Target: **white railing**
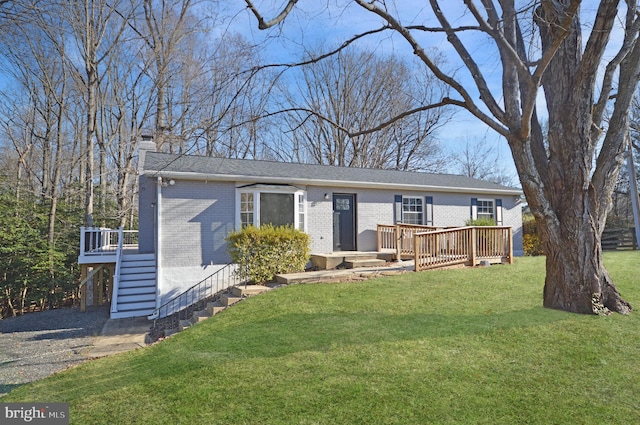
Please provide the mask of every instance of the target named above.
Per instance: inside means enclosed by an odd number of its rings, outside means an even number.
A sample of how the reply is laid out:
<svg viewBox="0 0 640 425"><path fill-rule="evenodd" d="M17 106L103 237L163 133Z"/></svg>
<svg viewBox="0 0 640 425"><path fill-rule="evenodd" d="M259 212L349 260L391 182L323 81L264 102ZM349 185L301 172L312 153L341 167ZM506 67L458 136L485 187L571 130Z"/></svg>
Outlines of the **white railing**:
<svg viewBox="0 0 640 425"><path fill-rule="evenodd" d="M107 257L111 256L114 261L119 249L134 249L138 247L138 230L130 230L89 227L81 227L80 238L80 257L81 263L91 263L95 257ZM99 260L94 262L100 262Z"/></svg>
<svg viewBox="0 0 640 425"><path fill-rule="evenodd" d="M118 296L120 271L122 255L123 248L125 244L124 242L125 238L124 237L125 231L121 228L119 228L118 244L116 254L115 269L113 279L111 299L111 312L116 314L117 308Z"/></svg>

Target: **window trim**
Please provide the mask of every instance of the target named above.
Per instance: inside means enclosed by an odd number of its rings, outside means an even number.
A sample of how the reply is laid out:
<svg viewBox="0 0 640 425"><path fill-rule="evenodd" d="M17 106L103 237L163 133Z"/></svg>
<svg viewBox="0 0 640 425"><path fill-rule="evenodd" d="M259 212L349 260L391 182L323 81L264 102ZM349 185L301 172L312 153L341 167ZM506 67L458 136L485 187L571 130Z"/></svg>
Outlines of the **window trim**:
<svg viewBox="0 0 640 425"><path fill-rule="evenodd" d="M497 215L497 205L498 203L496 199L486 198L472 198L472 219L488 218L492 220L497 223L498 216ZM481 209L480 202L491 202L491 214L485 213L480 213L480 207Z"/></svg>
<svg viewBox="0 0 640 425"><path fill-rule="evenodd" d="M426 202L425 197L421 196L404 196L403 194L401 205L401 221L403 224L407 224L407 221L405 219L405 212L413 215L419 213L414 211L405 211L405 200L409 200L411 199L416 200L420 200L421 211L419 212L420 221L419 223L409 223L414 224L423 225L425 222L425 206Z"/></svg>
<svg viewBox="0 0 640 425"><path fill-rule="evenodd" d="M243 228L242 215L242 194L253 193L253 225L260 228L260 205L261 199L260 195L263 193L284 194L289 194L293 195L293 203L294 209L293 214L294 222L293 224L295 228L306 233L308 223L307 194L306 190L289 186L284 186L280 188L275 186L263 187L256 185L240 187L236 187L236 202L235 213L236 229L240 230ZM302 218L303 223L299 223Z"/></svg>

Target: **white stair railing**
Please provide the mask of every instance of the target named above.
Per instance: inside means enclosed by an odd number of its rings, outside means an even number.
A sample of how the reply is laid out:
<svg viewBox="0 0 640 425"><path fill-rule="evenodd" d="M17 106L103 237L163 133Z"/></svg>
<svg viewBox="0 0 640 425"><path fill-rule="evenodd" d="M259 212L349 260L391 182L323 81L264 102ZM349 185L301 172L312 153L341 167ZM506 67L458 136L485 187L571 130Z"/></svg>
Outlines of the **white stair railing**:
<svg viewBox="0 0 640 425"><path fill-rule="evenodd" d="M118 231L119 233L118 242L118 246L116 252L116 256L115 269L113 279L113 283L111 305L111 313L117 313L118 311L117 307L118 301L117 302L119 288L120 272L122 257L123 248L124 232L122 227L119 227Z"/></svg>

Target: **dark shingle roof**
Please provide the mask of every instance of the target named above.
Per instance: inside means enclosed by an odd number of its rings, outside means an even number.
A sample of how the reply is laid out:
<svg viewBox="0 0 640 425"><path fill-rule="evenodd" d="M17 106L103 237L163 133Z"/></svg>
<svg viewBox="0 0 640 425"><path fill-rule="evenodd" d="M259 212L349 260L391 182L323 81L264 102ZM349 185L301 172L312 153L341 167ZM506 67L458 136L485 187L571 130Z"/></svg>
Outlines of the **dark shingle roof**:
<svg viewBox="0 0 640 425"><path fill-rule="evenodd" d="M285 163L269 161L221 158L146 152L143 167L145 174L149 175L175 178L203 180L219 180L244 182L353 187L423 189L442 192L464 192L520 194L522 190L459 175L400 171L292 163Z"/></svg>

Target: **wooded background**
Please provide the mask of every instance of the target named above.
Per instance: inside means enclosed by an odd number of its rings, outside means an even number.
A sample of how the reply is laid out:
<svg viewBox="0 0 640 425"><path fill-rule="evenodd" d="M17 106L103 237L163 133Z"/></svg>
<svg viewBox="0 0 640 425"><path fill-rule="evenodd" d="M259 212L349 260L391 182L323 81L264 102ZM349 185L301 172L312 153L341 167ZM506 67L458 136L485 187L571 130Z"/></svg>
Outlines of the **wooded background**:
<svg viewBox="0 0 640 425"><path fill-rule="evenodd" d="M236 158L249 158L362 167L459 173L510 185L519 183L500 167L493 147L472 141L461 154L453 155L439 144L438 132L455 118L454 111L447 107L427 109L368 132L404 112L434 103L447 94L448 89L410 60L350 47L319 61L329 49L321 46L290 64L268 64L260 47L227 30L225 19L218 14L215 1L199 2L188 0L80 0L74 1L0 0L0 318L34 309L51 308L74 302L79 274L77 264L80 225L137 229L137 144L143 136L153 137L159 151ZM627 221L630 216L627 176L622 175L616 194L613 215ZM640 102L636 96L633 129L637 152L640 145Z"/></svg>

